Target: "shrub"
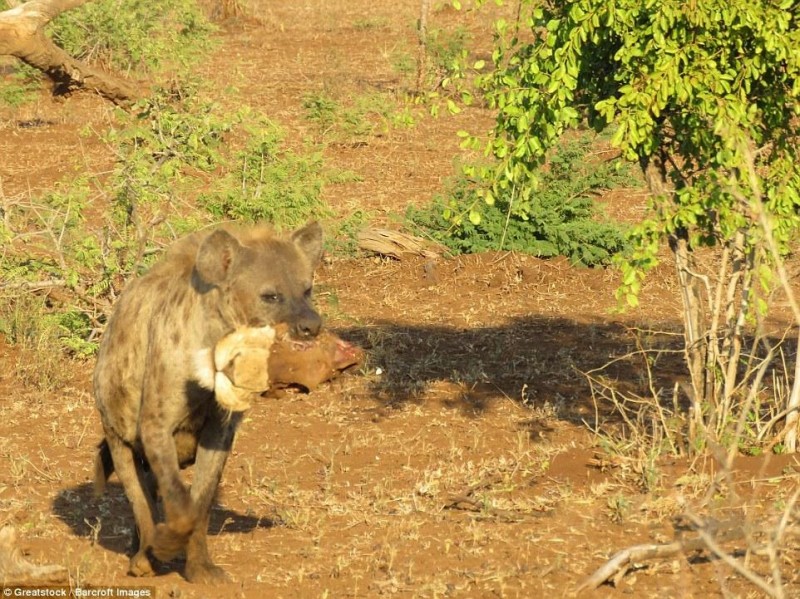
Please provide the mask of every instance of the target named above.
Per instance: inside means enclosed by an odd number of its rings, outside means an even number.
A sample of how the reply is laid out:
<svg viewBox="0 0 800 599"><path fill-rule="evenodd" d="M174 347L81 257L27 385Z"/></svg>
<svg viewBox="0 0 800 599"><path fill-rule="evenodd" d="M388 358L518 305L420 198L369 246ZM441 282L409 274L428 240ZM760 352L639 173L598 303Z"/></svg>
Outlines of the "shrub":
<svg viewBox="0 0 800 599"><path fill-rule="evenodd" d="M280 228L293 228L312 218L327 218L333 213L321 199L321 190L330 177L325 171L321 151L300 155L282 147L283 135L279 127L264 119L252 129L250 141L232 160L237 167L216 182L213 192L202 194L200 202L215 218L251 221L268 220Z"/></svg>
<svg viewBox="0 0 800 599"><path fill-rule="evenodd" d="M166 3L153 0L96 0L58 16L50 26L50 33L54 42L75 58L102 63L122 72L132 71L149 72L157 71L167 65L174 67L176 62L187 62L209 47L209 34L214 29L194 0L172 0Z"/></svg>
<svg viewBox="0 0 800 599"><path fill-rule="evenodd" d="M173 72L191 64L212 46L211 35L214 29L195 0L175 0L166 3L153 0L95 0L84 5L62 13L47 26L47 33L54 42L72 56L80 60L102 64L108 68L125 73L147 74L160 72L168 68ZM3 85L0 91L0 103L16 106L31 100L41 78L38 72L19 63L9 85ZM0 0L0 11L8 9L6 0Z"/></svg>
<svg viewBox="0 0 800 599"><path fill-rule="evenodd" d="M142 271L175 237L220 219L269 220L279 227L293 227L313 218L324 218L332 213L320 197L325 183L345 179L346 173L325 170L320 151L300 155L284 148L280 129L264 118L245 111L220 115L216 106L197 95L190 84L178 88L154 90L152 96L136 105L131 113L120 113L117 124L105 137L117 165L100 183L89 175L67 180L42 195L9 205L0 224L0 281L0 332L15 344L27 343L34 358L42 345L48 355L58 353L85 358L96 350L97 334L124 282ZM47 367L39 378L34 367L30 383L41 387L56 384L57 366ZM200 196L200 189L207 187L212 180L212 190ZM36 321L29 334L24 327L28 321ZM244 120L255 125L241 127Z"/></svg>
<svg viewBox="0 0 800 599"><path fill-rule="evenodd" d="M576 264L590 266L609 264L613 256L626 247L622 225L603 219L597 210L591 196L599 191L630 183L631 178L626 169L618 169L615 161L587 161L587 155L592 143L591 138L585 135L562 144L551 156L549 166L540 173L540 186L526 213L515 212L511 195L496 197L491 205L485 204L475 185L463 175L456 180L446 198L437 197L429 207L421 209L408 208L406 219L457 254L493 250L510 250L523 252L545 258L563 254Z"/></svg>

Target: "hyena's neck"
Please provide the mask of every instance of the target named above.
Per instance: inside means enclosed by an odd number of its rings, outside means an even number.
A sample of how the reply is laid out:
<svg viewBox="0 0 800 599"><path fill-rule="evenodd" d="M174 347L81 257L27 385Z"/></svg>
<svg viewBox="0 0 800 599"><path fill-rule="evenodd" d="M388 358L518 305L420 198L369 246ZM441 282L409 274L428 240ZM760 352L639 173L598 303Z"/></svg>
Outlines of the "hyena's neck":
<svg viewBox="0 0 800 599"><path fill-rule="evenodd" d="M200 337L197 341L197 349L213 347L220 339L233 330L236 326L232 315L228 314L229 310L219 289L212 289L205 293L198 294L196 307L194 314Z"/></svg>

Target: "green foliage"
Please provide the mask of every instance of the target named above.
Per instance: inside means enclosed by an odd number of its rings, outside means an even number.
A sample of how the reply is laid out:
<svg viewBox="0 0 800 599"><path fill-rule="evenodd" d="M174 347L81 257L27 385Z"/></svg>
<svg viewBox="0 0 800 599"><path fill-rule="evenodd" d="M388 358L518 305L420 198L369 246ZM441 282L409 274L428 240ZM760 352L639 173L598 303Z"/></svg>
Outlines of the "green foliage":
<svg viewBox="0 0 800 599"><path fill-rule="evenodd" d="M485 65L485 61L481 60L471 61L469 46L472 41L472 35L462 25L452 29L432 29L428 31L425 47L426 51L426 81L424 82L428 89L418 96L417 101L428 103L432 115L437 116L443 102L450 114L458 114L461 110L461 105L470 106L474 100L474 81Z"/></svg>
<svg viewBox="0 0 800 599"><path fill-rule="evenodd" d="M368 221L370 217L369 213L362 210L356 210L336 223L334 231L330 235L326 236L326 248L328 252L336 254L352 256L356 254L359 248L358 241L358 233Z"/></svg>
<svg viewBox="0 0 800 599"><path fill-rule="evenodd" d="M473 37L462 25L451 30L447 30L438 28L429 30L426 43L427 56L440 80L461 72L468 56L468 47Z"/></svg>
<svg viewBox="0 0 800 599"><path fill-rule="evenodd" d="M338 113L341 109L338 103L325 93L307 93L303 99L302 106L305 112L306 119L314 123L322 134L328 131L339 119Z"/></svg>
<svg viewBox="0 0 800 599"><path fill-rule="evenodd" d="M691 6L675 1L641 3L634 0L585 0L548 4L523 0L521 31L502 21L498 22L494 71L481 81L488 101L499 112L495 134L488 150L497 160L496 166L481 173L490 187L487 198L515 190L519 199L518 209L523 216L534 209L537 167L544 162L547 151L566 129L577 127L585 118L598 130L612 127L612 144L620 149L626 159L643 165L663 164L665 177L675 188L675 194L654 199L654 216L634 231L635 250L625 263L627 295L634 298L644 273L655 264L660 240L671 235L687 236L692 246L711 245L730 239L734 232L748 228L748 239L757 239L748 207L739 201L741 194L752 199L752 188L742 174L752 170L762 175L758 184L774 217L777 237L784 246L799 225L800 181L796 165L800 84L797 76L800 65L800 11L793 2L708 1Z"/></svg>
<svg viewBox="0 0 800 599"><path fill-rule="evenodd" d="M395 72L401 75L410 75L416 72L417 66L415 58L408 52L396 50L389 56L392 68Z"/></svg>
<svg viewBox="0 0 800 599"><path fill-rule="evenodd" d="M511 194L496 197L491 205L480 202L480 191L464 177L457 180L447 199L437 198L432 205L423 209L409 208L406 214L407 220L456 253L504 249L528 253L541 257L566 256L575 264L590 266L609 264L613 256L625 248L624 233L620 226L600 218L590 196L596 192L628 183L632 180L626 171L617 169L617 161L589 161L587 155L592 143L588 135L564 143L552 154L549 166L539 174L541 185L536 194L536 202L523 215L513 209Z"/></svg>
<svg viewBox="0 0 800 599"><path fill-rule="evenodd" d="M72 342L80 338L79 334L69 328L69 322L62 323L59 315L48 310L46 300L25 294L19 296L12 302L0 300L0 333L18 348L15 363L8 366L13 369L18 380L24 384L43 391L52 391L68 383L71 370L69 366ZM69 321L70 315L65 315L65 320Z"/></svg>
<svg viewBox="0 0 800 599"><path fill-rule="evenodd" d="M31 101L35 93L40 87L41 77L39 72L32 68L20 63L11 74L7 75L0 86L0 105L5 104L13 107L17 107Z"/></svg>
<svg viewBox="0 0 800 599"><path fill-rule="evenodd" d="M283 134L277 126L264 119L255 126L251 127L250 140L246 148L236 154L233 163L239 167L218 180L213 191L202 195L199 202L216 218L250 221L268 220L280 228L293 228L313 218L328 218L333 213L321 199L322 188L330 177L325 171L321 152L300 155L283 148Z"/></svg>
<svg viewBox="0 0 800 599"><path fill-rule="evenodd" d="M223 138L244 118L241 113L220 115L216 104L199 97L190 84L176 89L157 89L147 98L137 103L131 113L119 111L119 125L112 128L106 137L109 144L116 148L118 159L114 173L113 200L117 225L135 225L157 218L162 210L175 207L179 200L179 195L201 180L197 173L207 173L218 167L225 159L221 153Z"/></svg>
<svg viewBox="0 0 800 599"><path fill-rule="evenodd" d="M120 112L115 126L105 135L110 154L117 159L114 168L100 181L87 175L66 181L38 197L8 205L0 225L0 282L0 332L17 344L32 336L32 353L39 344L46 344L49 352L84 358L95 350L95 333L125 281L139 273L176 237L225 217L240 220L269 220L282 229L333 215L320 197L325 184L348 179L349 174L325 169L320 151L298 154L284 148L281 131L264 117L246 110L231 114L221 113L218 106L204 99L190 84L168 90L158 89L128 112ZM29 317L49 325L28 335L21 327ZM59 289L47 303L39 302L38 291ZM356 214L346 222L357 222Z"/></svg>
<svg viewBox="0 0 800 599"><path fill-rule="evenodd" d="M49 312L46 303L25 291L41 285L46 289L53 287L66 287L79 294L94 294L94 287L87 289L83 286L86 281L94 280L96 285L101 285L102 276L98 276L99 263L97 254L92 249L97 241L87 235L83 213L88 205L89 187L86 178L79 178L70 186L58 186L23 209L17 209L6 214L9 230L28 229L36 231L26 236L24 245L20 247L14 244L11 234L0 261L0 278L12 286L0 297L0 332L9 340L36 354L42 353L59 354L63 352L75 357L84 357L93 353L97 346L91 339L93 324L87 313L76 307L67 307L61 311ZM46 387L60 379L54 371L56 355L49 355L47 359L39 360L44 366L38 375L31 369L31 381L37 386Z"/></svg>
<svg viewBox="0 0 800 599"><path fill-rule="evenodd" d="M212 47L211 36L214 29L195 0L177 0L166 3L149 0L95 0L60 15L48 25L47 32L54 42L72 56L80 60L101 63L111 69L126 73L134 72L144 74L169 70L173 73L190 65ZM33 91L39 88L40 73L20 63L14 72L0 88L0 103L16 106L31 100ZM0 10L7 8L7 3L0 0Z"/></svg>
<svg viewBox="0 0 800 599"><path fill-rule="evenodd" d="M380 29L383 29L389 26L389 21L387 17L379 16L372 17L365 17L354 20L353 27L356 31L368 31Z"/></svg>
<svg viewBox="0 0 800 599"><path fill-rule="evenodd" d="M146 72L157 71L166 66L173 68L194 58L209 47L209 36L213 28L200 9L195 0L173 0L167 3L150 0L96 0L58 16L48 28L54 42L72 56L81 60L96 61L123 72L133 71Z"/></svg>
<svg viewBox="0 0 800 599"><path fill-rule="evenodd" d="M344 104L338 101L325 92L307 93L302 102L306 119L315 124L320 140L331 143L356 143L367 138L387 133L392 126L411 126L415 123L412 116L406 111L395 110L396 100L388 94L382 93L363 94Z"/></svg>
<svg viewBox="0 0 800 599"><path fill-rule="evenodd" d="M741 349L745 321L766 313L766 298L773 289L774 273L800 232L800 52L800 5L791 1L712 0L688 4L680 1L582 0L550 3L522 0L517 23L498 22L493 71L481 80L488 103L497 110L496 128L486 151L496 162L478 173L487 203L508 193L519 200L516 209L524 216L535 212L539 200L535 190L547 152L565 132L587 122L598 131L609 130L612 143L628 161L639 164L653 193L650 215L631 231L632 249L620 262L623 278L619 296L635 307L644 276L657 262L661 246L667 241L675 257L683 302L687 344L684 351L693 391L687 394L698 422L710 440L734 448L738 434L747 437L747 399L761 392L761 378L752 365L765 358L763 369L774 359L755 342L750 350ZM717 267L701 271L694 250L721 245ZM769 408L780 411L787 403L775 386Z"/></svg>

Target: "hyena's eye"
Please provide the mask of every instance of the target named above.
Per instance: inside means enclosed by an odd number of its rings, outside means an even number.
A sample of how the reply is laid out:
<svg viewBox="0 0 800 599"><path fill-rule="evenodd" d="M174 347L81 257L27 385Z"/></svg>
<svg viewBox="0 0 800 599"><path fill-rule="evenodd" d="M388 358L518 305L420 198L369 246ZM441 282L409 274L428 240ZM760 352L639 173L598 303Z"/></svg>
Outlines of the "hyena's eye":
<svg viewBox="0 0 800 599"><path fill-rule="evenodd" d="M261 295L262 302L263 301L266 303L277 303L281 301L281 297L280 294L274 293L265 293Z"/></svg>

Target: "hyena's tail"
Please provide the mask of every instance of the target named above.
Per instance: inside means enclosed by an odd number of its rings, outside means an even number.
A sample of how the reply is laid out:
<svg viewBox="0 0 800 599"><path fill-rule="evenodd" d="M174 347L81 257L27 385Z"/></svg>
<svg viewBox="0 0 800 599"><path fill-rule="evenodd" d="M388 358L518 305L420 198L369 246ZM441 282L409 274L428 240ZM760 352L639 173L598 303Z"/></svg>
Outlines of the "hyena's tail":
<svg viewBox="0 0 800 599"><path fill-rule="evenodd" d="M100 496L105 492L106 484L108 479L114 471L114 465L108 443L104 438L99 444L95 458L94 469L94 488L95 496Z"/></svg>

